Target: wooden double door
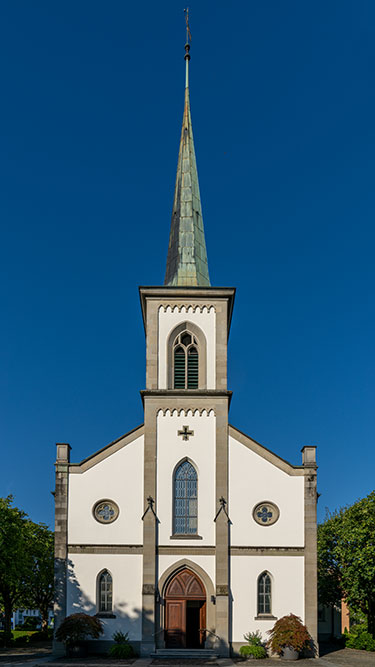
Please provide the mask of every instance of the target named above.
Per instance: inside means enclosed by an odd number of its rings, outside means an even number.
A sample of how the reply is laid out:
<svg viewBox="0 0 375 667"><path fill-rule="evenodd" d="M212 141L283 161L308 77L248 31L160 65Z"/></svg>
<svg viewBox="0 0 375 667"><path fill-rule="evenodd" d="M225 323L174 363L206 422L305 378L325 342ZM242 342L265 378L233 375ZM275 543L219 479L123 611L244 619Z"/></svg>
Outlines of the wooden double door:
<svg viewBox="0 0 375 667"><path fill-rule="evenodd" d="M167 648L203 648L205 640L206 616L206 596L204 587L198 576L190 570L186 568L177 573L168 584L165 595L165 640Z"/></svg>

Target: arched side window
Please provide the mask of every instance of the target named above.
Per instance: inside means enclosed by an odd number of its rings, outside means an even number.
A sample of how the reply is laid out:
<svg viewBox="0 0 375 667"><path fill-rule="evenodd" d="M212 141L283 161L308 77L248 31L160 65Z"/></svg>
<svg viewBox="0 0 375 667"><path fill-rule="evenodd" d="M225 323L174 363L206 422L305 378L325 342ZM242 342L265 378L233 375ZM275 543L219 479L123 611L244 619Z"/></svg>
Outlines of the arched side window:
<svg viewBox="0 0 375 667"><path fill-rule="evenodd" d="M197 534L197 473L194 467L189 461L185 460L179 465L175 471L173 483L174 485L174 506L173 533L176 535L189 535Z"/></svg>
<svg viewBox="0 0 375 667"><path fill-rule="evenodd" d="M258 602L257 605L258 611L258 615L271 614L272 610L271 583L271 577L267 572L263 572L258 578L257 593Z"/></svg>
<svg viewBox="0 0 375 667"><path fill-rule="evenodd" d="M171 389L205 389L207 385L206 350L206 339L202 330L192 322L185 321L179 324L170 334L167 344L168 370L168 387Z"/></svg>
<svg viewBox="0 0 375 667"><path fill-rule="evenodd" d="M199 387L199 361L198 340L190 331L186 330L176 336L173 345L174 369L173 388L178 389L194 389Z"/></svg>
<svg viewBox="0 0 375 667"><path fill-rule="evenodd" d="M112 577L108 570L105 570L99 574L98 589L98 612L112 612L112 602L113 594Z"/></svg>

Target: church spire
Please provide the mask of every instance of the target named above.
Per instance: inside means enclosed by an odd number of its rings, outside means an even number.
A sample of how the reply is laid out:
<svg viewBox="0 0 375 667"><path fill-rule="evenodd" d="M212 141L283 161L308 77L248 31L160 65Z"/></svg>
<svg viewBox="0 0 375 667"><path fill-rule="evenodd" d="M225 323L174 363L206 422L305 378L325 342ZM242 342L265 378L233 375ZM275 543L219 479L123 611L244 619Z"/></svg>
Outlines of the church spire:
<svg viewBox="0 0 375 667"><path fill-rule="evenodd" d="M187 14L187 42L185 46L186 77L185 82L185 101L174 197L166 271L164 284L171 286L210 286L200 195L191 121L189 91L190 32Z"/></svg>

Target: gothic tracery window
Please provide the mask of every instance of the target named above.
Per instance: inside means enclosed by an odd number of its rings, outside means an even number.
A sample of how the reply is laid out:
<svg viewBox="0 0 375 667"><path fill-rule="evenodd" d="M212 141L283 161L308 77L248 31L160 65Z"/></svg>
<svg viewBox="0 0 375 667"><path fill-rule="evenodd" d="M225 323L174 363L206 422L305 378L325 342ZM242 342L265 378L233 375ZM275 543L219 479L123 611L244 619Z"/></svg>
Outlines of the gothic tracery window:
<svg viewBox="0 0 375 667"><path fill-rule="evenodd" d="M99 577L99 591L98 589L99 597L99 602L98 606L99 612L112 612L112 577L108 571L104 570Z"/></svg>
<svg viewBox="0 0 375 667"><path fill-rule="evenodd" d="M189 461L185 460L178 467L175 472L174 479L174 512L173 533L177 535L181 534L185 535L197 533L197 473L194 467Z"/></svg>
<svg viewBox="0 0 375 667"><path fill-rule="evenodd" d="M258 598L257 609L258 607L258 615L271 614L271 578L267 572L263 572L258 578L257 594Z"/></svg>
<svg viewBox="0 0 375 667"><path fill-rule="evenodd" d="M174 378L173 386L177 389L194 389L199 387L199 360L198 341L196 337L188 331L184 331L177 336L173 345L174 371Z"/></svg>

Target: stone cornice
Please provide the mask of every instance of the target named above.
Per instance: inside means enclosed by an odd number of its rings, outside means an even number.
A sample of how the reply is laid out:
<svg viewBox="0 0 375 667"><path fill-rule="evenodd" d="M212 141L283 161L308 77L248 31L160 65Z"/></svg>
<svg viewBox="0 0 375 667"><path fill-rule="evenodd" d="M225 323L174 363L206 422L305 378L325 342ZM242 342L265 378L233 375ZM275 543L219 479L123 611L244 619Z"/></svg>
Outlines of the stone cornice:
<svg viewBox="0 0 375 667"><path fill-rule="evenodd" d="M213 403L218 399L227 399L230 405L232 395L232 391L212 390L202 390L188 389L184 390L178 389L154 389L150 390L140 390L143 405L145 398L172 399L173 403L164 407L165 410L183 409L187 410L190 409L194 412L196 410L204 410L214 409L214 404L211 409L205 404L197 408L196 404L186 407L176 406L175 400L180 398L180 401L185 401L185 399L206 399L209 403L210 399Z"/></svg>
<svg viewBox="0 0 375 667"><path fill-rule="evenodd" d="M198 299L210 300L210 302L224 299L228 301L228 315L227 322L228 336L232 317L233 307L236 289L233 287L199 287L151 286L139 286L139 292L144 326L146 331L146 300L151 299L160 301L161 300L180 299L183 303L180 305L193 305L187 304L186 299L194 299L195 303L194 306L208 306L209 304L196 303ZM162 305L173 305L167 303Z"/></svg>
<svg viewBox="0 0 375 667"><path fill-rule="evenodd" d="M135 544L69 544L67 548L69 554L122 554L126 555L133 554L143 554L143 546ZM281 546L234 546L229 547L230 554L233 556L303 556L306 548L293 546L289 547ZM216 547L212 545L160 545L155 549L159 555L208 555L214 556L216 552Z"/></svg>

